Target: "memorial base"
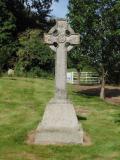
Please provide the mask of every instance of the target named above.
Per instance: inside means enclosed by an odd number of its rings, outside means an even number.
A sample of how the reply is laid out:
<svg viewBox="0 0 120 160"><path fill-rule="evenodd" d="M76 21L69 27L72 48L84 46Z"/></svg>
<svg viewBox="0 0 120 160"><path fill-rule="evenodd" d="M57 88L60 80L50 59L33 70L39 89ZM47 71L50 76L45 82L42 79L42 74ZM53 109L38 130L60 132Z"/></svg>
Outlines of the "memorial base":
<svg viewBox="0 0 120 160"><path fill-rule="evenodd" d="M39 125L36 131L35 140L34 139L34 144L82 144L83 142L83 131L81 126L78 122L74 108L72 104L67 100L52 100L47 106L45 110L45 111L42 122Z"/></svg>

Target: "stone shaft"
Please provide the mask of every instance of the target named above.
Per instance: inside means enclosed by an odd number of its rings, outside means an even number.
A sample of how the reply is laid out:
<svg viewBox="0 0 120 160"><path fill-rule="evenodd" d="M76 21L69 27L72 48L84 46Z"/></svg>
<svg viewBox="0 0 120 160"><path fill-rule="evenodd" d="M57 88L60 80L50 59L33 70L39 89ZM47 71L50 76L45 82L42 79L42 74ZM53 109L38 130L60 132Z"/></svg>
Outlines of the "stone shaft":
<svg viewBox="0 0 120 160"><path fill-rule="evenodd" d="M67 76L66 78L67 68L67 51L63 43L60 43L58 49L57 47L56 61L55 76L56 89L55 96L56 99L66 99L67 97L66 86L66 82Z"/></svg>

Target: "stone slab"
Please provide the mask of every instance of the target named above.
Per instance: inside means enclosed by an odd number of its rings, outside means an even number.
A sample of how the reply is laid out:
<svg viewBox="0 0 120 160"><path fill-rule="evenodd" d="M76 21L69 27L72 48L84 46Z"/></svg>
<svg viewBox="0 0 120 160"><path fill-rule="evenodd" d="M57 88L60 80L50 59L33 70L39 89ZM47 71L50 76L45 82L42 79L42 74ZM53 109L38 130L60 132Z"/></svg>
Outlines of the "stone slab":
<svg viewBox="0 0 120 160"><path fill-rule="evenodd" d="M35 140L34 144L70 144L68 143L75 144L79 144L83 143L83 131L81 126L78 122L75 111L73 106L69 101L65 100L61 101L57 100L52 100L47 106L45 110L45 111L42 122L39 125L36 131Z"/></svg>

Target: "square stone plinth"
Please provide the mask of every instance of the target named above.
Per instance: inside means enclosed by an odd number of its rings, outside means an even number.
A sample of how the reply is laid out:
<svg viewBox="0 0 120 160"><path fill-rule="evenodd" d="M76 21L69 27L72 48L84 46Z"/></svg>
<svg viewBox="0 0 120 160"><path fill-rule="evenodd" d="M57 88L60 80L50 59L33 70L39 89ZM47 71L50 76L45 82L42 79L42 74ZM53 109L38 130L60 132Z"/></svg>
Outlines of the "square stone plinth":
<svg viewBox="0 0 120 160"><path fill-rule="evenodd" d="M36 131L35 139L34 144L82 144L83 142L83 131L81 126L78 122L74 108L72 104L67 100L52 100L47 106L45 110L45 111L42 122L39 125Z"/></svg>

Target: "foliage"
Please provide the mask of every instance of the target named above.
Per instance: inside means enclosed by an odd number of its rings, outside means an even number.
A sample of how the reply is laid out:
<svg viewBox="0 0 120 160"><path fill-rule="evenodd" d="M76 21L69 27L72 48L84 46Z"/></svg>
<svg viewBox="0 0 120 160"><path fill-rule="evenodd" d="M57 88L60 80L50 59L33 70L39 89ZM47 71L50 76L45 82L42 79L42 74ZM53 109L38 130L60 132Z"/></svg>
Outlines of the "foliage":
<svg viewBox="0 0 120 160"><path fill-rule="evenodd" d="M69 54L70 64L69 65L71 66L68 66L77 69L75 70L82 71L83 69L83 68L89 65L89 60L87 56L85 55L83 54L85 53L82 53L81 47L78 46L74 48Z"/></svg>
<svg viewBox="0 0 120 160"><path fill-rule="evenodd" d="M16 43L14 43L14 38L13 36L16 28L15 21L16 20L13 14L8 10L7 6L6 1L0 0L0 11L1 9L0 16L0 71L1 71L8 68L9 67L14 67L10 65L12 64L9 64L10 57L15 53L16 49Z"/></svg>
<svg viewBox="0 0 120 160"><path fill-rule="evenodd" d="M33 9L35 13L39 15L40 15L41 18L44 19L49 16L51 10L51 6L53 2L54 1L58 2L58 0L23 0L23 3L26 3L27 7L28 8L30 8L28 9L33 11Z"/></svg>
<svg viewBox="0 0 120 160"><path fill-rule="evenodd" d="M116 61L113 62L115 63L111 63L113 64L108 68L108 83L116 84L119 85L120 83L120 62L118 58L116 63ZM116 53L115 52L115 54L116 54Z"/></svg>
<svg viewBox="0 0 120 160"><path fill-rule="evenodd" d="M104 88L106 80L106 76L107 76L109 72L108 71L110 67L115 65L120 66L116 64L118 64L120 60L120 52L119 48L120 44L120 37L119 33L120 25L120 11L119 13L120 6L120 2L118 1L111 0L93 1L85 0L87 1L81 0L70 0L69 3L69 13L68 15L70 19L70 21L74 29L81 34L81 38L82 42L80 46L81 50L89 57L91 63L96 69L99 73L101 77L101 98L104 98Z"/></svg>
<svg viewBox="0 0 120 160"><path fill-rule="evenodd" d="M78 46L74 48L69 54L69 60L68 58L69 67L74 68L76 69L77 73L77 83L80 84L80 79L81 73L84 68L89 66L89 60L87 56L83 54L85 53L82 52L82 48Z"/></svg>
<svg viewBox="0 0 120 160"><path fill-rule="evenodd" d="M50 8L53 2L53 0L6 0L6 3L8 8L14 16L16 19L16 25L17 27L16 34L24 31L29 28L39 28L45 30L48 28L50 27L48 26L53 24L53 22L47 20L50 15Z"/></svg>
<svg viewBox="0 0 120 160"><path fill-rule="evenodd" d="M80 45L81 49L83 49L83 51L87 51L86 55L90 55L92 59L92 64L93 62L96 66L97 64L96 68L100 68L101 65L104 65L107 69L108 67L108 63L111 64L115 59L120 60L117 58L120 58L119 47L118 45L120 40L119 33L119 28L120 16L119 11L120 5L119 1L112 1L104 0L100 2L101 1L86 1L80 0L78 4L78 0L70 0L69 5L69 11L70 11L68 15L70 19L72 25L75 30L81 34L81 39L82 43Z"/></svg>
<svg viewBox="0 0 120 160"><path fill-rule="evenodd" d="M36 76L40 76L42 71L47 72L52 72L53 74L54 66L54 55L53 53L46 44L43 43L43 39L41 38L41 34L42 34L40 30L27 30L26 32L22 33L19 37L19 42L20 46L18 52L17 51L18 59L18 64L16 66L16 70L22 72L33 72Z"/></svg>
<svg viewBox="0 0 120 160"><path fill-rule="evenodd" d="M12 34L14 31L16 27L15 22L15 18L13 14L8 10L7 5L4 0L0 0L0 10L1 8L0 17L0 43L6 44L4 43L9 42L9 40L12 35Z"/></svg>
<svg viewBox="0 0 120 160"><path fill-rule="evenodd" d="M15 54L15 53L17 49L17 44L13 42L9 43L11 44L7 44L1 47L0 50L0 66L1 72L5 71L9 68L14 68L15 66L16 59Z"/></svg>
<svg viewBox="0 0 120 160"><path fill-rule="evenodd" d="M31 0L31 2L26 0L0 0L0 11L1 9L0 16L0 71L5 71L9 69L7 68L13 68L16 64L17 57L16 53L18 49L19 46L18 41L18 36L27 29L30 28L34 29L39 28L42 30L49 30L49 27L54 24L54 20L48 20L48 19L50 12L50 8L53 2L53 0L43 0L39 1Z"/></svg>
<svg viewBox="0 0 120 160"><path fill-rule="evenodd" d="M103 67L106 72L110 67L110 66L115 64L114 62L118 63L120 60L120 49L119 51L120 39L119 35L120 27L119 25L120 21L120 15L119 8L120 10L120 5L119 1L108 0L98 1L100 0L95 1L91 1L87 0L86 1L82 0L70 0L69 3L69 13L68 15L70 19L71 24L75 30L81 34L81 42L80 47L82 51L90 57L92 65L94 65L101 75L102 69Z"/></svg>

